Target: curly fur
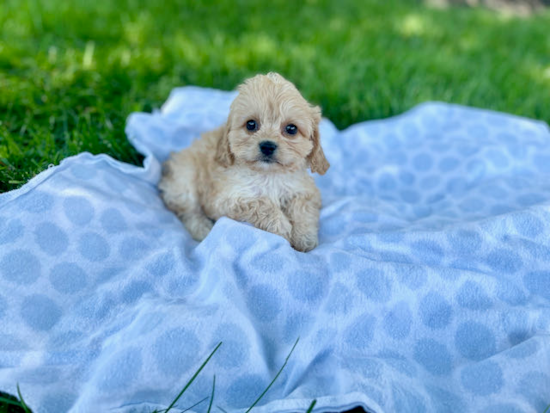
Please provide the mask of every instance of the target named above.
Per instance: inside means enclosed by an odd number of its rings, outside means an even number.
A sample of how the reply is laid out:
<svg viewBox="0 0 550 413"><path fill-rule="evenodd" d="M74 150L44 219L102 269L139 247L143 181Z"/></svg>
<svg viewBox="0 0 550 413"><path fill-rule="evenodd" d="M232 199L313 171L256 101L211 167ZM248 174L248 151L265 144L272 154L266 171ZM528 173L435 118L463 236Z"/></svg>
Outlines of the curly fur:
<svg viewBox="0 0 550 413"><path fill-rule="evenodd" d="M330 168L321 147L318 124L321 118L320 108L312 106L304 99L294 85L278 74L270 73L249 78L238 88L239 94L232 103L226 124L215 130L205 133L188 148L174 154L164 163L163 176L159 185L163 199L168 208L175 212L194 239L201 241L207 236L215 221L222 216L250 223L259 228L279 235L287 239L296 250L309 251L317 246L319 213L321 206L320 194L307 170L323 174ZM267 163L259 148L259 142L271 141L278 146L273 157ZM254 119L259 126L257 131L247 131L246 122ZM284 128L289 124L297 125L298 133L290 136Z"/></svg>

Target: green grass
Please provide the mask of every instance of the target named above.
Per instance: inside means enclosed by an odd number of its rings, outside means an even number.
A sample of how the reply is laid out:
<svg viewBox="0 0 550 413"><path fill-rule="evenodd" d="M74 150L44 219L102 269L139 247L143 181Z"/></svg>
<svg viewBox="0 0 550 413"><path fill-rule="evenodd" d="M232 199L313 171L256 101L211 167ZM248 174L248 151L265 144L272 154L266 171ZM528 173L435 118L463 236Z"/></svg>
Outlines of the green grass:
<svg viewBox="0 0 550 413"><path fill-rule="evenodd" d="M0 391L0 413L32 413L32 412L25 402L22 395L18 383L17 386L17 391L19 399L15 397Z"/></svg>
<svg viewBox="0 0 550 413"><path fill-rule="evenodd" d="M37 173L69 156L84 151L109 154L125 162L140 164L140 157L127 142L124 132L125 119L133 111L149 111L160 106L173 87L191 84L231 90L245 78L258 72L277 71L294 81L308 99L322 106L324 112L340 129L360 121L396 115L425 100L438 100L494 109L550 122L550 11L528 18L512 18L481 9L430 10L417 1L396 0L338 1L311 0L304 2L273 0L269 2L237 1L203 2L172 0L153 2L149 0L2 0L0 9L0 192L17 188Z"/></svg>
<svg viewBox="0 0 550 413"><path fill-rule="evenodd" d="M21 393L19 386L17 384L17 391L19 399L6 393L0 392L0 413L32 413L26 404ZM220 342L196 371L183 388L166 409L160 410L155 410L151 413L169 413L177 404L187 390L212 358L223 343ZM298 337L283 364L271 382L257 398L251 406L247 409L246 413L249 413L261 400L266 394L278 378L286 366L295 349L299 341ZM196 406L209 399L208 413L212 411L213 404L215 396L215 387L216 377L214 374L211 396L205 398L183 411L189 411ZM313 400L308 409L307 413L311 412L317 401ZM219 405L217 410L224 411Z"/></svg>
<svg viewBox="0 0 550 413"><path fill-rule="evenodd" d="M528 18L512 18L481 9L432 10L415 1L393 0L288 2L280 0L266 2L238 1L208 2L165 0L156 3L149 0L3 0L0 4L0 192L17 188L45 168L79 152L106 153L125 162L140 164L141 158L127 142L124 132L125 119L133 111L149 111L160 106L173 87L191 84L230 90L247 77L259 72L278 71L296 83L308 99L322 106L325 115L341 129L359 121L396 115L425 100L439 100L504 111L550 122L550 11Z"/></svg>

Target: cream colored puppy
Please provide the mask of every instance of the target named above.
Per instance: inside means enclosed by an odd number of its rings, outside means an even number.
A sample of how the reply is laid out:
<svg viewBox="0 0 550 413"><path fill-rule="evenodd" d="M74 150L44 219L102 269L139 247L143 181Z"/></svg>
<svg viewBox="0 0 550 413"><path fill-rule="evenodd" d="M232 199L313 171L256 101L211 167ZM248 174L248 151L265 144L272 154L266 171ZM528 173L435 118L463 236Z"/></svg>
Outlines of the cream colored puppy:
<svg viewBox="0 0 550 413"><path fill-rule="evenodd" d="M238 89L239 93L232 103L226 124L215 130L204 134L188 148L173 154L164 165L162 178L159 187L164 201L168 208L175 212L195 240L200 241L206 237L217 219L223 216L250 223L258 228L277 234L287 239L296 250L309 251L318 245L318 225L321 202L320 194L307 170L324 175L329 166L321 147L318 127L321 117L320 108L311 106L301 95L294 85L275 72L247 79Z"/></svg>

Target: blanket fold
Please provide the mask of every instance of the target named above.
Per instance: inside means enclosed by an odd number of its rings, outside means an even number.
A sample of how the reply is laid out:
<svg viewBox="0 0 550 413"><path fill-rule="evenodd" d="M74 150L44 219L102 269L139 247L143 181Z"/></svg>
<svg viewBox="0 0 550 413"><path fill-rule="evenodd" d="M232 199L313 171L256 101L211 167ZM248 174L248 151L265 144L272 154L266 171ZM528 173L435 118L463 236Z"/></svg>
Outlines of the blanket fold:
<svg viewBox="0 0 550 413"><path fill-rule="evenodd" d="M315 178L323 197L319 247L305 255L292 249L283 238L222 217L202 244L195 243L175 216L163 206L156 189L162 163L171 152L186 147L202 133L223 123L235 93L190 87L175 89L159 112L131 114L127 126L128 139L145 157L144 167L129 166L104 155L79 154L44 172L20 189L0 195L0 390L15 394L17 384L34 412L150 412L167 407L219 342L223 344L177 404L181 411L210 396L216 375L215 405L228 412L244 412L276 376L297 339L299 343L276 381L254 411L287 413L305 411L316 398L315 412L342 411L359 405L369 412L543 412L550 402L550 133L544 123L489 111L439 103L425 103L395 118L361 123L339 132L328 119L321 122L322 145L331 167L326 175ZM208 398L189 411L207 412Z"/></svg>

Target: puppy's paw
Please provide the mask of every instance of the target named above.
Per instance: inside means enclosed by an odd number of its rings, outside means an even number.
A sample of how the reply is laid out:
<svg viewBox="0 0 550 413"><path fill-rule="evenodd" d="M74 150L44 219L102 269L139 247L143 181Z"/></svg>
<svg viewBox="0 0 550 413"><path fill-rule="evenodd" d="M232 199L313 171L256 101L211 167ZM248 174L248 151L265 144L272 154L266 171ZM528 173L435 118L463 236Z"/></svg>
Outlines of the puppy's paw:
<svg viewBox="0 0 550 413"><path fill-rule="evenodd" d="M263 229L269 232L282 236L290 242L292 227L290 222L287 217L280 213L280 216L272 218L266 222Z"/></svg>
<svg viewBox="0 0 550 413"><path fill-rule="evenodd" d="M190 234L193 239L200 242L205 239L213 227L213 223L209 219L205 217L200 217L202 218L186 219L184 223L186 228Z"/></svg>
<svg viewBox="0 0 550 413"><path fill-rule="evenodd" d="M296 251L304 252L308 252L314 249L318 244L318 236L303 236L299 237L293 236L291 240L291 244Z"/></svg>

